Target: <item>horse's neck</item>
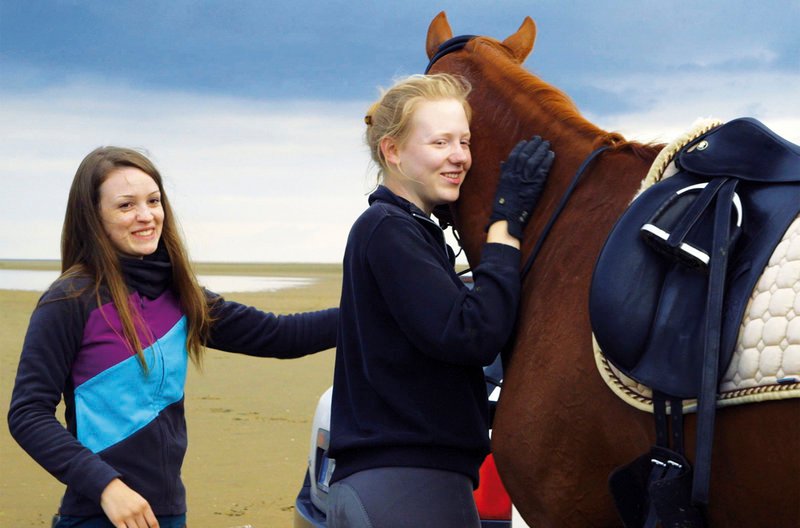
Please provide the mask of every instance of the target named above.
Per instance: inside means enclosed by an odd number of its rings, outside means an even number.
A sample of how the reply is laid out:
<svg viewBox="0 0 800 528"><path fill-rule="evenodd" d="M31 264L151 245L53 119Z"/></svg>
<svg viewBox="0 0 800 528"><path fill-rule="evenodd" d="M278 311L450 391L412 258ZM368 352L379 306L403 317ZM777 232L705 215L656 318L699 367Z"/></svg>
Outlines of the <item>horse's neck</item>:
<svg viewBox="0 0 800 528"><path fill-rule="evenodd" d="M627 195L626 201L632 198L660 150L659 146L628 142L621 134L604 130L584 118L566 94L538 79L523 77L531 75L526 72L512 83L530 89L521 93L507 93L497 96L496 106L505 110L494 112L495 116L506 116L510 130L518 129L521 139L537 134L550 141L560 165L556 178L570 181L583 163L600 147L609 147L614 159L606 154L593 162L592 171L604 184L613 184L617 195ZM503 125L498 122L493 127Z"/></svg>
<svg viewBox="0 0 800 528"><path fill-rule="evenodd" d="M563 111L536 100L536 94L505 94L488 95L484 101L485 106L490 101L492 110L481 117L481 128L488 141L496 140L499 130L510 142L505 148L510 149L516 141L537 135L549 141L552 149L556 154L556 165L550 176L551 180L559 187L566 186L590 154L600 146L609 145L608 139L610 134L587 121L576 111ZM635 170L643 177L647 169L643 164ZM492 160L492 166L496 167L496 161ZM631 193L636 189L632 185ZM503 151L495 154L502 155Z"/></svg>
<svg viewBox="0 0 800 528"><path fill-rule="evenodd" d="M555 146L563 145L573 151L587 152L592 150L610 134L584 118L566 94L557 88L543 81L521 67L517 68L506 68L493 64L485 67L482 73L484 81L483 97L493 110L489 115L496 121L493 125L512 130L518 129L522 136L537 134L547 139Z"/></svg>
<svg viewBox="0 0 800 528"><path fill-rule="evenodd" d="M556 162L548 180L548 187L554 190L545 211L554 211L558 200L566 191L582 163L598 146L622 140L621 136L608 133L583 118L565 94L536 79L503 77L503 72L486 70L476 67L474 71L472 104L475 109L474 126L474 163L460 199L462 216L459 228L466 235L464 239L473 265L473 256L478 255L485 221L464 211L485 209L491 198L498 174L497 168L517 141L539 135L551 142L552 149L556 154ZM593 163L588 183L609 206L620 211L633 196L655 155L639 157L633 149L613 148L613 157L605 154ZM474 180L482 181L482 185L476 186Z"/></svg>

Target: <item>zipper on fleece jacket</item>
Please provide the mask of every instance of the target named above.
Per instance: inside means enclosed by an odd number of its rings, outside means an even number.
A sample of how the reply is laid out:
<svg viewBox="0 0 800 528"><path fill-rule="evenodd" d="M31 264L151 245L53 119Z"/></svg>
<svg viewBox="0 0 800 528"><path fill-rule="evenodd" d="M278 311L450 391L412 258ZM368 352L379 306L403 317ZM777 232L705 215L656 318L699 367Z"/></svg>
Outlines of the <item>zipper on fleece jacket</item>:
<svg viewBox="0 0 800 528"><path fill-rule="evenodd" d="M412 211L411 215L418 220L427 223L435 229L436 233L440 240L445 257L448 262L450 262L450 254L447 250L447 246L446 241L444 236L444 232L438 224L427 217L419 214Z"/></svg>

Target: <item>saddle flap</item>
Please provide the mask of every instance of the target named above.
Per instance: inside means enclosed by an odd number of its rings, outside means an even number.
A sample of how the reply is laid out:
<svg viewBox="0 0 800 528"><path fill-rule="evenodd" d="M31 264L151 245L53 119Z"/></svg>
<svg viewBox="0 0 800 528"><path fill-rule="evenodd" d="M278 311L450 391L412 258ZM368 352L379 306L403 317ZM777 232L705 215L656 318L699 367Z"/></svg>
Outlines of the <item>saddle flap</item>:
<svg viewBox="0 0 800 528"><path fill-rule="evenodd" d="M627 372L635 367L648 340L651 322L654 317L665 270L662 258L649 247L639 232L657 208L635 208L652 190L665 196L673 195L680 185L674 185L670 178L642 194L617 221L605 243L594 269L590 292L589 307L591 324L596 339L604 353L615 365ZM658 204L664 203L660 198Z"/></svg>
<svg viewBox="0 0 800 528"><path fill-rule="evenodd" d="M702 335L707 287L707 275L671 249L664 239L652 236L652 232L641 230L642 226L653 226L667 234L680 224L684 214L700 202L708 206L714 200L699 200L699 194L680 191L698 185L698 178L687 173L681 173L647 190L634 201L612 230L595 267L590 293L590 317L595 338L609 361L631 378L667 394L682 397L694 397L699 389L703 344ZM683 245L710 251L711 216L703 207Z"/></svg>
<svg viewBox="0 0 800 528"><path fill-rule="evenodd" d="M678 153L675 160L678 168L710 178L723 176L761 183L781 183L800 182L800 147L777 135L756 119L750 118L738 118L715 128L693 141Z"/></svg>

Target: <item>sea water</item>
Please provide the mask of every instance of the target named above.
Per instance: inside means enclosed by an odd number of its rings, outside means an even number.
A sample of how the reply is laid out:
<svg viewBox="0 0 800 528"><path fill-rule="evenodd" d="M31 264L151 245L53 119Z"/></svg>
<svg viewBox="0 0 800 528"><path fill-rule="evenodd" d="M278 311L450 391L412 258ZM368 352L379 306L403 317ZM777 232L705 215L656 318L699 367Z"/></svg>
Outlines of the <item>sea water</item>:
<svg viewBox="0 0 800 528"><path fill-rule="evenodd" d="M310 285L314 283L316 279L297 277L286 277L231 275L198 275L198 280L202 286L216 293L270 291ZM59 272L48 270L0 270L0 290L45 291L50 284L59 276Z"/></svg>

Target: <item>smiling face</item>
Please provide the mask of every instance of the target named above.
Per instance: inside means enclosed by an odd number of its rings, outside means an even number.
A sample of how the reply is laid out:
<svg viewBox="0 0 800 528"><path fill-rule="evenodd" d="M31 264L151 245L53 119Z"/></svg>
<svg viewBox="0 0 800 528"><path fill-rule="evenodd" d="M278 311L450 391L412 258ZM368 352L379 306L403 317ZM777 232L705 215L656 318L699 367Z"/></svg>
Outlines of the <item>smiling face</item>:
<svg viewBox="0 0 800 528"><path fill-rule="evenodd" d="M429 215L437 205L451 203L458 199L460 187L471 165L469 122L462 103L454 99L421 101L417 104L410 122L410 132L402 144L390 137L385 138L381 145L388 167L384 180L385 185L396 194L412 202Z"/></svg>
<svg viewBox="0 0 800 528"><path fill-rule="evenodd" d="M154 179L139 169L132 167L120 167L111 172L99 188L99 211L103 227L114 247L120 254L140 258L153 253L157 248L161 235L164 217L160 190Z"/></svg>

